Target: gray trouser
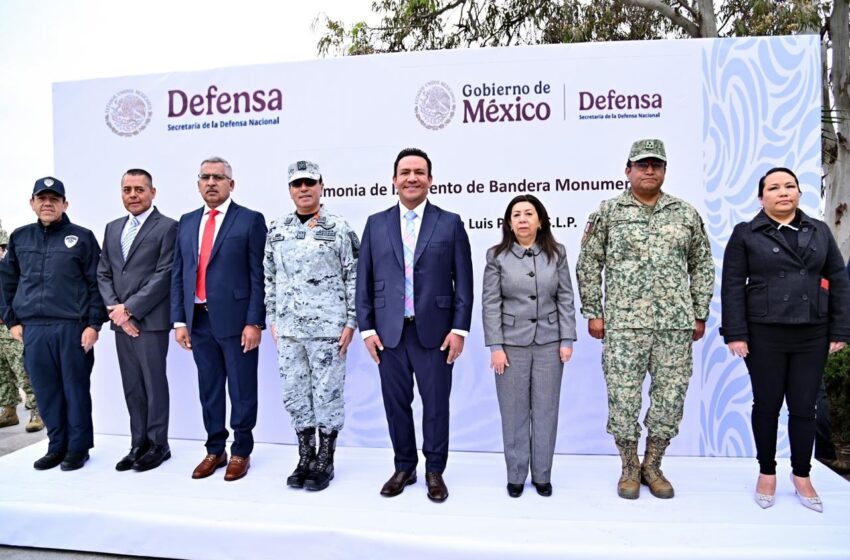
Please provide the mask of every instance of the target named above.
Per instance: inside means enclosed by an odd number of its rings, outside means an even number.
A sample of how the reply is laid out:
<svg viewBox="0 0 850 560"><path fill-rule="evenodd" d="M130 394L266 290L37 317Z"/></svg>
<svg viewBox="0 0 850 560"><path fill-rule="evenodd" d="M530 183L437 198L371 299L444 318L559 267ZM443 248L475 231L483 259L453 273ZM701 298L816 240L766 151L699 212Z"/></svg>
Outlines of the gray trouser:
<svg viewBox="0 0 850 560"><path fill-rule="evenodd" d="M345 382L346 363L344 357L340 357L338 339L334 338L301 338L279 337L277 344L280 376L282 381L284 405L292 420L293 427L297 431L310 427L316 427L338 431L342 429L345 420L343 394Z"/></svg>
<svg viewBox="0 0 850 560"><path fill-rule="evenodd" d="M530 463L533 483L550 483L551 469L556 439L563 365L560 361L559 341L542 345L533 345L526 347L504 346L509 365L501 376L496 373L496 386L502 422L503 439L508 483L523 484L527 477Z"/></svg>

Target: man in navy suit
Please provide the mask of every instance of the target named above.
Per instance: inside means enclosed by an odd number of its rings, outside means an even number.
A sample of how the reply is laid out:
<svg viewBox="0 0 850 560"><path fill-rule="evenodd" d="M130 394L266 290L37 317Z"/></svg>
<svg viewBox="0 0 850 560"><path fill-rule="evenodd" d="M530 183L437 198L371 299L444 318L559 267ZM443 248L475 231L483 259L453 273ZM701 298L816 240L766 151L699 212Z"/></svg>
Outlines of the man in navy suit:
<svg viewBox="0 0 850 560"><path fill-rule="evenodd" d="M442 477L446 464L449 444L449 400L453 363L461 353L470 326L473 298L473 277L469 240L460 217L426 201L432 181L430 158L422 150L409 148L399 152L394 165L393 184L399 195L399 204L369 217L363 234L357 272L356 309L357 319L366 348L379 367L384 404L394 451L395 472L382 488L381 494L388 497L400 494L406 486L416 482L417 449L412 412L414 373L423 405L423 453L426 459L426 478L428 497L435 502L444 502L449 495Z"/></svg>
<svg viewBox="0 0 850 560"><path fill-rule="evenodd" d="M178 345L192 351L198 370L199 388L204 424L208 437L206 444L207 454L191 475L195 479L208 477L227 463L225 481L237 480L247 473L253 448L252 430L256 423L258 347L265 322L263 260L267 229L263 215L238 205L229 198L235 185L230 164L222 158L212 156L201 163L197 186L206 206L182 216L178 225L172 272L171 315ZM228 432L225 426L225 385L231 400L230 426L235 434L229 464L225 448Z"/></svg>
<svg viewBox="0 0 850 560"><path fill-rule="evenodd" d="M169 392L166 371L166 361L169 343L171 274L177 222L161 214L153 204L156 192L150 173L142 169L129 169L121 179L121 197L127 214L107 224L97 272L99 290L108 310L115 341L125 398L130 418L131 451L115 465L117 471L144 471L156 468L171 457L168 441L169 407Z"/></svg>

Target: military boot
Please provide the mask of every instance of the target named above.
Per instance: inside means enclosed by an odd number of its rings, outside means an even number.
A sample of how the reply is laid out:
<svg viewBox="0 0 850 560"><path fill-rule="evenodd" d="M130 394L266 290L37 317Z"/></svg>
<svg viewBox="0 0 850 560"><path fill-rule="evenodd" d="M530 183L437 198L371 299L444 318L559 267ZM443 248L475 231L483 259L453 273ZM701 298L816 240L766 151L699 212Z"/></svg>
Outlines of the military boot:
<svg viewBox="0 0 850 560"><path fill-rule="evenodd" d="M643 462L640 471L641 474L640 478L642 484L649 486L651 494L657 498L666 499L674 497L674 490L671 484L664 476L660 468L661 462L666 449L670 442L668 439L664 439L652 437L647 437L647 444Z"/></svg>
<svg viewBox="0 0 850 560"><path fill-rule="evenodd" d="M305 479L309 473L311 465L315 459L316 454L315 449L316 442L315 437L316 427L309 427L296 432L298 441L299 461L295 469L286 481L287 486L295 488L303 488Z"/></svg>
<svg viewBox="0 0 850 560"><path fill-rule="evenodd" d="M336 430L326 432L320 429L319 432L319 444L316 456L316 460L307 477L304 483L305 489L317 491L327 488L334 475L334 467L333 463L336 441L338 433Z"/></svg>
<svg viewBox="0 0 850 560"><path fill-rule="evenodd" d="M12 426L19 424L19 419L16 410L15 406L0 406L0 428Z"/></svg>
<svg viewBox="0 0 850 560"><path fill-rule="evenodd" d="M32 433L37 432L43 429L44 425L43 421L40 416L39 411L34 409L30 411L29 420L25 428L26 432Z"/></svg>
<svg viewBox="0 0 850 560"><path fill-rule="evenodd" d="M622 463L622 472L617 487L618 496L625 499L638 499L640 491L640 464L637 452L637 442L633 442L622 440L614 440L620 455Z"/></svg>

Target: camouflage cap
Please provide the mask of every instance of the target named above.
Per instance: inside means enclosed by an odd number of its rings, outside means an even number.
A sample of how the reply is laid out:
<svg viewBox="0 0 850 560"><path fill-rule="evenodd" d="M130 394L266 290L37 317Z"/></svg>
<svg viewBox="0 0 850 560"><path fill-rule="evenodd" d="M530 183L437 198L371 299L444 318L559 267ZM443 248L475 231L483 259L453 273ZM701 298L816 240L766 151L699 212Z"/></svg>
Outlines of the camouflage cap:
<svg viewBox="0 0 850 560"><path fill-rule="evenodd" d="M288 172L288 184L295 180L305 178L317 180L317 181L321 179L321 173L318 165L312 162L302 160L289 165Z"/></svg>
<svg viewBox="0 0 850 560"><path fill-rule="evenodd" d="M9 241L9 236L6 230L2 227L2 223L0 223L0 245L8 245Z"/></svg>
<svg viewBox="0 0 850 560"><path fill-rule="evenodd" d="M664 145L662 141L658 139L642 139L634 142L631 147L629 155L629 161L637 161L648 158L655 158L665 162L667 161L666 153Z"/></svg>
<svg viewBox="0 0 850 560"><path fill-rule="evenodd" d="M49 176L37 180L34 185L32 196L36 196L43 192L53 192L65 198L65 191L64 184L58 179Z"/></svg>

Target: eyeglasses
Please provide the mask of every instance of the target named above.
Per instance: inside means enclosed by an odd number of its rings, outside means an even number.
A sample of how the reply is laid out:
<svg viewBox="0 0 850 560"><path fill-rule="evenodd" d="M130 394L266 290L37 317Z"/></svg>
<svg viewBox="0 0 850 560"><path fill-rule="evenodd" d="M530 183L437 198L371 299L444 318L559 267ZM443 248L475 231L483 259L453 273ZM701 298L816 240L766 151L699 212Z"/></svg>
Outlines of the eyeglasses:
<svg viewBox="0 0 850 560"><path fill-rule="evenodd" d="M632 163L633 166L642 171L645 171L651 168L661 171L666 169L666 163L659 161L638 161Z"/></svg>
<svg viewBox="0 0 850 560"><path fill-rule="evenodd" d="M310 187L312 187L318 184L318 180L306 178L304 179L297 179L289 183L290 188L299 188L303 185Z"/></svg>
<svg viewBox="0 0 850 560"><path fill-rule="evenodd" d="M228 176L220 174L199 174L198 179L202 181L207 181L211 179L217 182L222 181L226 179L231 179Z"/></svg>

